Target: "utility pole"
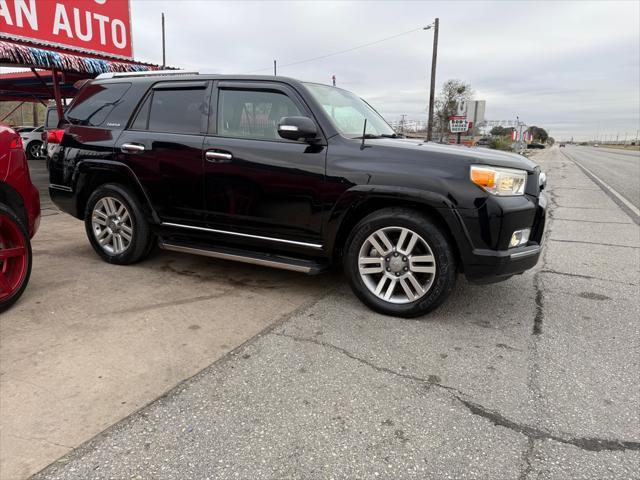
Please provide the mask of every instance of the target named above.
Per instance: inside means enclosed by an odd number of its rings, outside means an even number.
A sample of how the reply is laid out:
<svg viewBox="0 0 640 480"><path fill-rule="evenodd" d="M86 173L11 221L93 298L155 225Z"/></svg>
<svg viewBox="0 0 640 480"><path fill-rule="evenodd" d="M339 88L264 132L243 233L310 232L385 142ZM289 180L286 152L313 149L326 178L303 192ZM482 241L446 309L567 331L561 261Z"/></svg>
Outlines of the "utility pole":
<svg viewBox="0 0 640 480"><path fill-rule="evenodd" d="M434 107L435 87L436 71L437 55L438 41L439 25L439 18L436 18L434 24L434 33L433 46L431 70L431 78L429 99L428 114L427 137L427 142L432 140Z"/></svg>
<svg viewBox="0 0 640 480"><path fill-rule="evenodd" d="M274 67L274 76L277 76L277 61L274 59L273 63Z"/></svg>
<svg viewBox="0 0 640 480"><path fill-rule="evenodd" d="M401 117L401 132L404 133L405 129L405 120L406 114L402 114Z"/></svg>
<svg viewBox="0 0 640 480"><path fill-rule="evenodd" d="M164 12L162 12L161 16L161 20L162 42L162 68L164 69L166 66L166 60L165 39L165 17Z"/></svg>

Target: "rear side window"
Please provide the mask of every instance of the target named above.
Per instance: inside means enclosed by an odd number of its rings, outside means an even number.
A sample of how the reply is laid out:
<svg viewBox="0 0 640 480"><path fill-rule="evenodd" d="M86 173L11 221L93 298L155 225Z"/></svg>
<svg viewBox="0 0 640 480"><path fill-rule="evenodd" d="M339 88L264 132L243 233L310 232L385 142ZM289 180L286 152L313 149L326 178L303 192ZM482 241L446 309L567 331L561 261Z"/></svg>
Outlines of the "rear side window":
<svg viewBox="0 0 640 480"><path fill-rule="evenodd" d="M98 126L102 124L130 87L131 83L109 83L105 84L90 84L83 88L76 97L69 111L65 116L72 124L91 126Z"/></svg>
<svg viewBox="0 0 640 480"><path fill-rule="evenodd" d="M205 99L205 89L199 88L197 89L162 89L154 90L151 97L148 121L148 130L159 132L182 133L190 133L194 134L201 133L204 114L206 110ZM137 128L144 123L137 118L134 124ZM138 114L145 116L145 104Z"/></svg>

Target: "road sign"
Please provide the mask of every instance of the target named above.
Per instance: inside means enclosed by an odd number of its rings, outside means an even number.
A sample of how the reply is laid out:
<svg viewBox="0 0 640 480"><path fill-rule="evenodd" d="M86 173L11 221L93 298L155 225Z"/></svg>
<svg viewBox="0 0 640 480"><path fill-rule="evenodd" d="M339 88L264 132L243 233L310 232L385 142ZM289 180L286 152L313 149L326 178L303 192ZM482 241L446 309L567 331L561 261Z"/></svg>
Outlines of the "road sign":
<svg viewBox="0 0 640 480"><path fill-rule="evenodd" d="M467 132L469 128L469 124L466 118L467 117L451 116L449 122L449 128L451 133L462 133Z"/></svg>
<svg viewBox="0 0 640 480"><path fill-rule="evenodd" d="M128 59L133 59L131 34L129 0L84 0L44 1L0 0L0 37L12 40L24 40L55 47L63 47L87 53L99 54Z"/></svg>

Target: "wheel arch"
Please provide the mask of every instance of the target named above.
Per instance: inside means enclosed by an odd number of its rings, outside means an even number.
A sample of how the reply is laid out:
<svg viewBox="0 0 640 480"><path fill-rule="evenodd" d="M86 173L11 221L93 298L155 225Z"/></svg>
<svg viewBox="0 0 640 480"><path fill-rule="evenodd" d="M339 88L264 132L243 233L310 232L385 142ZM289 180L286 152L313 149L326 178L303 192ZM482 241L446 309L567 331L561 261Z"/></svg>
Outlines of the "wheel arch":
<svg viewBox="0 0 640 480"><path fill-rule="evenodd" d="M78 164L76 172L76 188L77 192L76 199L76 207L77 217L81 219L84 218L84 214L88 200L93 192L102 185L112 183L120 184L129 189L138 199L147 219L151 223L160 223L160 219L151 204L148 196L134 172L126 165L118 162L108 161L85 161Z"/></svg>
<svg viewBox="0 0 640 480"><path fill-rule="evenodd" d="M446 198L430 192L389 189L374 187L367 191L350 191L340 199L332 215L334 221L330 223L328 230L329 236L327 249L333 260L341 259L347 239L354 227L366 216L376 211L386 208L406 208L415 210L428 216L439 226L451 241L460 269L464 264L462 254L463 249L468 246L462 242L468 242L458 216L450 203Z"/></svg>
<svg viewBox="0 0 640 480"><path fill-rule="evenodd" d="M28 230L29 221L27 212L23 198L18 191L13 188L12 186L5 182L0 181L0 203L4 204L8 207L14 210L16 214L20 219Z"/></svg>

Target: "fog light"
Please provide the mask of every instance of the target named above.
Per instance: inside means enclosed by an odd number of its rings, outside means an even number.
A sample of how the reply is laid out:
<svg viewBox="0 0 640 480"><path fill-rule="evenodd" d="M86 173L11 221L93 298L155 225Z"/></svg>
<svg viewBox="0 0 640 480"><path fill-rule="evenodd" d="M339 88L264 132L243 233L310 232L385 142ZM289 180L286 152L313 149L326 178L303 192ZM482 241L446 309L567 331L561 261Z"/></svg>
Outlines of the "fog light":
<svg viewBox="0 0 640 480"><path fill-rule="evenodd" d="M513 232L509 245L509 248L519 247L524 245L528 242L530 233L530 229L524 229L520 230L517 230Z"/></svg>

